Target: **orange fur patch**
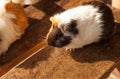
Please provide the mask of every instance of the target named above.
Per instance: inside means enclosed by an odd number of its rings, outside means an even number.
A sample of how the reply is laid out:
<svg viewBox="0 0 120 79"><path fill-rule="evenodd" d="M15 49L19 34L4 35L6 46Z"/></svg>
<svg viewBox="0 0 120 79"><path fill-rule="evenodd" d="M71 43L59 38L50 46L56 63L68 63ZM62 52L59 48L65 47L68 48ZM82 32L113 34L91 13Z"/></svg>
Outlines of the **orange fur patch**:
<svg viewBox="0 0 120 79"><path fill-rule="evenodd" d="M12 19L15 24L19 26L21 32L25 32L24 31L28 26L28 19L25 13L24 9L20 4L14 3L11 1L10 2L6 4L6 11L9 13L11 13L15 15L16 17L16 19Z"/></svg>
<svg viewBox="0 0 120 79"><path fill-rule="evenodd" d="M59 20L54 17L51 17L50 20L52 22L52 26L53 28L57 26L59 22Z"/></svg>
<svg viewBox="0 0 120 79"><path fill-rule="evenodd" d="M52 30L52 29L58 25L59 20L54 17L50 17L50 20L52 24L50 29L49 30L48 35L47 33L47 38L49 34Z"/></svg>

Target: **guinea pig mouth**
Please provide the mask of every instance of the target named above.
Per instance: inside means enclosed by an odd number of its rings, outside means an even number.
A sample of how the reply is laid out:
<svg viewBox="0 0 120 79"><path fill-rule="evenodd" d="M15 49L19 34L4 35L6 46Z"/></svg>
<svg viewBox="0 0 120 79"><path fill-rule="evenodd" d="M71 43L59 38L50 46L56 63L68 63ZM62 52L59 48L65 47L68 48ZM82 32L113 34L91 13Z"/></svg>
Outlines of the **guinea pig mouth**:
<svg viewBox="0 0 120 79"><path fill-rule="evenodd" d="M57 27L56 27L51 31L53 32L50 32L47 39L48 45L50 45L56 47L63 47L67 45L71 42L71 37L69 36L64 36L60 29Z"/></svg>

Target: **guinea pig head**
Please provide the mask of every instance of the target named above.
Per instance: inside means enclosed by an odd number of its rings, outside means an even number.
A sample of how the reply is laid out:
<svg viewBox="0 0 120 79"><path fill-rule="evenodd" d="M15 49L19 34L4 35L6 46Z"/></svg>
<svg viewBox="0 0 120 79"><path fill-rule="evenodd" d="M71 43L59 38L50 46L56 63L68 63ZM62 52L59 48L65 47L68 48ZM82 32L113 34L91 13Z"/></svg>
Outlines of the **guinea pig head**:
<svg viewBox="0 0 120 79"><path fill-rule="evenodd" d="M77 24L76 20L71 20L67 22L63 21L60 20L54 17L51 17L50 20L52 24L52 25L47 36L47 41L49 46L50 45L56 47L64 47L71 43L72 38L78 33L78 31L75 26L77 25Z"/></svg>

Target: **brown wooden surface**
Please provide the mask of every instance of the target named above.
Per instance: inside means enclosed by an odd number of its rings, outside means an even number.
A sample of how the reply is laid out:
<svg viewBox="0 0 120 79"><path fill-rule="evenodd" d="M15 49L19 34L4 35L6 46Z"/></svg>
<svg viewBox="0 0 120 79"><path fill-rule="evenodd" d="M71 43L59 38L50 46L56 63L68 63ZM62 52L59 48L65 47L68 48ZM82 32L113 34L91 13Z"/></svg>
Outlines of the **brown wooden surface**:
<svg viewBox="0 0 120 79"><path fill-rule="evenodd" d="M15 68L7 74L3 76L4 77L0 79L105 79L109 74L117 65L119 63L120 55L120 11L117 10L113 8L114 15L117 23L115 27L116 27L114 34L110 39L86 46L84 48L78 49L73 52L70 52L63 49L54 48L49 46L45 47L44 49L40 51L22 64ZM40 43L46 38L44 38L46 35L50 27L50 24L49 17L54 14L65 10L66 9L80 5L83 1L89 1L87 0L40 0L36 5L26 7L25 10L29 18L29 21L30 25L21 39L12 44L7 53L1 56L0 57L0 69L1 67L0 73L1 75L5 72L13 67L13 63L12 63L14 60L14 66L23 59L20 57L25 58L32 54L39 49L42 45L42 44L45 45L45 43Z"/></svg>

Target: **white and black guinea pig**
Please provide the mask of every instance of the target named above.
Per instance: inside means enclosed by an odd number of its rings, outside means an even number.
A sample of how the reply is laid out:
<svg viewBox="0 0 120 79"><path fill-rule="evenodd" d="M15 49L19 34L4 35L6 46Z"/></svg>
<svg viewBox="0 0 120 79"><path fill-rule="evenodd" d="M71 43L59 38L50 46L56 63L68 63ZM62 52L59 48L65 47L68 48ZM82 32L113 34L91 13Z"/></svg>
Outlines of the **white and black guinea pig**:
<svg viewBox="0 0 120 79"><path fill-rule="evenodd" d="M48 34L47 35L47 39L48 45L50 45L56 47L62 47L68 49L82 48L84 46L92 43L97 42L101 40L106 39L113 33L114 27L114 19L113 14L111 10L104 2L96 1L90 1L88 2L84 2L81 6L71 9L65 11L61 13L55 15L50 18L50 20L52 23L52 25L50 29Z"/></svg>
<svg viewBox="0 0 120 79"><path fill-rule="evenodd" d="M9 46L15 41L21 37L25 30L28 26L28 19L23 7L24 4L32 4L33 0L0 0L0 55L8 50Z"/></svg>

